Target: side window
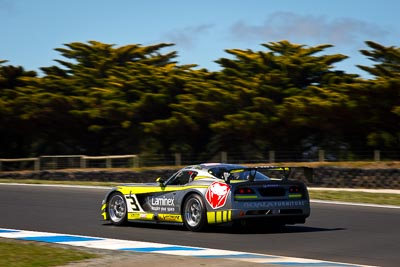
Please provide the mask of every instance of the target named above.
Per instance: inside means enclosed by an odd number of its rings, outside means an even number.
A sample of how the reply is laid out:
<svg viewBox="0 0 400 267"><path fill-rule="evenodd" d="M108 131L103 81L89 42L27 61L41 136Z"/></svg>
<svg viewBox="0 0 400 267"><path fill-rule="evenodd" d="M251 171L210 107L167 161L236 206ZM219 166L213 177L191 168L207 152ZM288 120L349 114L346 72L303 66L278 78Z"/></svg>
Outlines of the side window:
<svg viewBox="0 0 400 267"><path fill-rule="evenodd" d="M178 173L177 173L175 177L174 177L169 184L170 185L184 185L192 181L197 174L196 172L190 171L182 171Z"/></svg>

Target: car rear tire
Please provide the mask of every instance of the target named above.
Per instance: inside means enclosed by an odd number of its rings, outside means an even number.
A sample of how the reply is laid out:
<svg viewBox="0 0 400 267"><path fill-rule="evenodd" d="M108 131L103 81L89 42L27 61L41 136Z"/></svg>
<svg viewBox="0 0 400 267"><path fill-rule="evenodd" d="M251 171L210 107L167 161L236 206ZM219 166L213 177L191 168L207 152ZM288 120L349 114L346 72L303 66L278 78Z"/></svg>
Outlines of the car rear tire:
<svg viewBox="0 0 400 267"><path fill-rule="evenodd" d="M124 197L121 193L117 192L111 195L108 201L107 210L108 208L108 214L112 224L117 225L122 225L126 224L127 220L127 206L126 201Z"/></svg>
<svg viewBox="0 0 400 267"><path fill-rule="evenodd" d="M185 225L188 230L193 231L199 231L204 230L207 225L206 216L206 210L204 202L200 196L196 194L193 194L188 197L184 203L183 214L183 220Z"/></svg>

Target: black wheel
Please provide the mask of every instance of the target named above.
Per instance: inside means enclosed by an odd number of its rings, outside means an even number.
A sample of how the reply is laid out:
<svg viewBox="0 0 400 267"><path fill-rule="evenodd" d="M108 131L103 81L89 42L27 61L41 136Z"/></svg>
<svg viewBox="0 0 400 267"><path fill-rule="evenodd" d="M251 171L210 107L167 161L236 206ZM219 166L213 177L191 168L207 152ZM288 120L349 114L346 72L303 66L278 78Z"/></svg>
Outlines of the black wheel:
<svg viewBox="0 0 400 267"><path fill-rule="evenodd" d="M111 221L114 225L122 225L126 224L127 220L127 205L124 197L121 193L117 192L111 195L108 201L108 205L107 206L109 217Z"/></svg>
<svg viewBox="0 0 400 267"><path fill-rule="evenodd" d="M199 195L195 194L189 196L186 200L184 204L183 213L183 220L185 225L188 230L193 231L200 231L204 229L207 225L206 216L206 209L204 203L202 199Z"/></svg>

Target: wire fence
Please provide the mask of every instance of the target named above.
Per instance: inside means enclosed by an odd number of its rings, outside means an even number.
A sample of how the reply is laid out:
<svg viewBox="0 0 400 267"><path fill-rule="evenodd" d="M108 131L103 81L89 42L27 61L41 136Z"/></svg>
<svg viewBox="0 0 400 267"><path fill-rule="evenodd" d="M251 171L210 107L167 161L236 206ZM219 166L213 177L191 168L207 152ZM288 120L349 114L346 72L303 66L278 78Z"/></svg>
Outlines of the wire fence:
<svg viewBox="0 0 400 267"><path fill-rule="evenodd" d="M241 164L258 163L300 162L316 162L329 161L334 162L357 161L396 161L400 160L400 151L382 151L378 150L370 151L331 151L319 150L312 153L306 153L298 151L268 151L264 154L250 154L243 157L243 153L225 152L216 153L213 157L206 159L200 159L196 156L188 154L182 154L178 153L170 155L147 154L131 155L85 156L87 155L60 155L42 156L34 158L0 159L0 171L18 171L29 170L37 171L46 170L102 168L106 169L117 168L133 168L157 166L176 166L196 164L203 162L214 162L237 163Z"/></svg>
<svg viewBox="0 0 400 267"><path fill-rule="evenodd" d="M138 157L137 155L120 155L98 156L74 155L54 155L50 156L42 156L35 158L5 159L0 159L0 171L11 171L32 170L36 171L45 170L76 169L95 168L134 168L139 166L137 161Z"/></svg>

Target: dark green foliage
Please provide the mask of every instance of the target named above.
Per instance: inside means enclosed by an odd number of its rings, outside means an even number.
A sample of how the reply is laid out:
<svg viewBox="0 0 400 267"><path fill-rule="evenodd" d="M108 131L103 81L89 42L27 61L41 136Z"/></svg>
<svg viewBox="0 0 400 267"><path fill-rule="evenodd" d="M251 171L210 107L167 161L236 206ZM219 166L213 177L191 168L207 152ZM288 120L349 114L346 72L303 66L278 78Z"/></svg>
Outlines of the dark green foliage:
<svg viewBox="0 0 400 267"><path fill-rule="evenodd" d="M372 50L363 50L360 52L376 63L373 67L358 66L362 69L367 71L371 74L375 76L375 79L368 80L364 85L362 98L360 99L359 106L363 113L363 125L366 130L367 145L378 148L381 147L387 147L397 151L400 146L400 48L394 47L386 47L370 41L367 44Z"/></svg>
<svg viewBox="0 0 400 267"><path fill-rule="evenodd" d="M160 159L165 159L178 152L197 160L207 160L220 151L226 151L238 159L265 157L269 150L295 150L307 152L316 148L333 149L368 150L372 148L396 150L400 149L400 49L395 47L387 47L371 42L366 42L371 49L360 52L377 63L372 67L358 66L376 77L369 80L361 79L357 75L335 70L334 64L346 59L345 55L338 54L328 55L323 52L332 45L305 46L284 41L261 44L265 51L258 51L234 49L226 50L230 57L216 60L221 66L221 71L211 72L205 69L195 69L196 65L178 65L175 60L177 52L160 53L164 49L169 48L172 44L160 44L145 46L135 44L118 47L94 41L86 43L75 42L56 49L66 60L56 60L60 65L40 68L45 75L39 77L34 71L25 71L22 67L4 66L5 60L0 60L0 137L1 157L27 157L48 154L81 154L94 155L135 153L158 154Z"/></svg>

